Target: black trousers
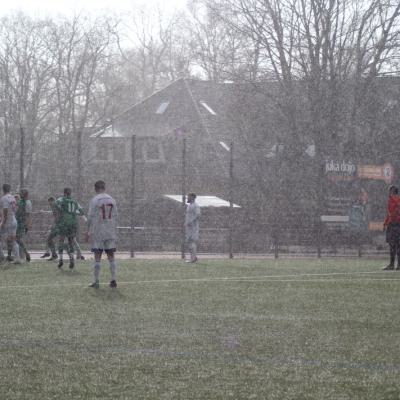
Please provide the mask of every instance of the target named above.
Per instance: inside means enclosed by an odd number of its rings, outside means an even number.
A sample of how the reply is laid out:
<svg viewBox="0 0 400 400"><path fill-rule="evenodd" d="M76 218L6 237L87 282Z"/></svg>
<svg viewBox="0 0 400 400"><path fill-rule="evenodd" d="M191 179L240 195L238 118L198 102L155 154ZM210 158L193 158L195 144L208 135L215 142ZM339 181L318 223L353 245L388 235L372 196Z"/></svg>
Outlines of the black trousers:
<svg viewBox="0 0 400 400"><path fill-rule="evenodd" d="M395 260L397 255L397 262L399 266L400 264L400 224L396 223L396 224L393 223L388 225L386 232L386 240L389 245L390 253L390 265L394 267Z"/></svg>

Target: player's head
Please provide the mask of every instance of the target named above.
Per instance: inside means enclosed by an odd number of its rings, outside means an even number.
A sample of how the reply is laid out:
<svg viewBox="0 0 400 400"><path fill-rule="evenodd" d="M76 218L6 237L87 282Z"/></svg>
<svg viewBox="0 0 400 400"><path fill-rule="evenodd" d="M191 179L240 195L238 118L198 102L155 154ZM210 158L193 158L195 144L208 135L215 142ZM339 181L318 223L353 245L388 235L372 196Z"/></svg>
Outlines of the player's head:
<svg viewBox="0 0 400 400"><path fill-rule="evenodd" d="M197 197L195 193L189 193L187 196L187 203L191 203L195 201L196 197Z"/></svg>
<svg viewBox="0 0 400 400"><path fill-rule="evenodd" d="M2 189L3 189L3 193L6 194L10 193L11 189L11 185L9 184L3 184Z"/></svg>
<svg viewBox="0 0 400 400"><path fill-rule="evenodd" d="M26 189L21 189L19 192L19 196L23 199L27 199L29 194L28 190Z"/></svg>
<svg viewBox="0 0 400 400"><path fill-rule="evenodd" d="M21 197L19 193L15 193L14 196L15 200L18 202L19 201Z"/></svg>
<svg viewBox="0 0 400 400"><path fill-rule="evenodd" d="M394 185L391 185L389 188L389 195L397 195L399 190L398 191L398 187Z"/></svg>
<svg viewBox="0 0 400 400"><path fill-rule="evenodd" d="M95 191L96 193L100 193L105 191L105 182L101 180L97 181L96 181L94 185Z"/></svg>
<svg viewBox="0 0 400 400"><path fill-rule="evenodd" d="M54 203L55 202L55 198L53 197L49 197L48 200L48 202L50 205Z"/></svg>
<svg viewBox="0 0 400 400"><path fill-rule="evenodd" d="M67 188L69 187L65 188L64 187L64 192L63 190L64 196L69 197L70 197L72 192L71 188Z"/></svg>

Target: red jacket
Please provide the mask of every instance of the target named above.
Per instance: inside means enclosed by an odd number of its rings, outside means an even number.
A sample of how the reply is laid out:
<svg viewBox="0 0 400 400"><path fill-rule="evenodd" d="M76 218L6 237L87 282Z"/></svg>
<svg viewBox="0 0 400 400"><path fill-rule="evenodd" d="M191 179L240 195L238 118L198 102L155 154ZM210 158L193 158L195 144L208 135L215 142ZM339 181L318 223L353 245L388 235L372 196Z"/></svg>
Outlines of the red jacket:
<svg viewBox="0 0 400 400"><path fill-rule="evenodd" d="M400 223L400 196L398 195L390 195L388 200L387 213L384 223L384 227L390 224L391 223Z"/></svg>

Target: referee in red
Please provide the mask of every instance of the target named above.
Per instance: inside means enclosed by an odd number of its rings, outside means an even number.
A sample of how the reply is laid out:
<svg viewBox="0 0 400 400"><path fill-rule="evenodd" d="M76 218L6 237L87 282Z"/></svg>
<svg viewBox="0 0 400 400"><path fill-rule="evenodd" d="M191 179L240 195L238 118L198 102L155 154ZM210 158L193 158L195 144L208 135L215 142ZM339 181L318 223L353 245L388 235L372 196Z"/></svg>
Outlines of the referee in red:
<svg viewBox="0 0 400 400"><path fill-rule="evenodd" d="M389 265L382 269L386 270L394 270L395 266L395 260L397 254L397 265L396 270L400 270L400 201L399 190L397 186L393 185L389 187L389 193L386 217L384 223L384 231L386 231L386 240L389 245L390 251L390 261Z"/></svg>

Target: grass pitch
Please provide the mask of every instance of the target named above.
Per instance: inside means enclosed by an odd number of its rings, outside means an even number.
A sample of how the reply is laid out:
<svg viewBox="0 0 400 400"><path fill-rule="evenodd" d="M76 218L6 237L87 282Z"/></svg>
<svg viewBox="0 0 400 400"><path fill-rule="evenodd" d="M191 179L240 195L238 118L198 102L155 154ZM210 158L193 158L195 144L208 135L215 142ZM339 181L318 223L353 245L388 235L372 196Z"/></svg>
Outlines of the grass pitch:
<svg viewBox="0 0 400 400"><path fill-rule="evenodd" d="M400 398L400 272L381 272L382 262L370 260L324 260L207 260L195 265L187 265L178 260L130 261L119 262L118 289L111 289L107 286L109 275L108 265L103 260L101 277L104 283L98 290L87 287L91 280L91 264L86 262L78 264L75 271L58 271L55 264L44 262L3 268L0 273L0 398L9 400L20 399L208 399L356 399L387 400Z"/></svg>

